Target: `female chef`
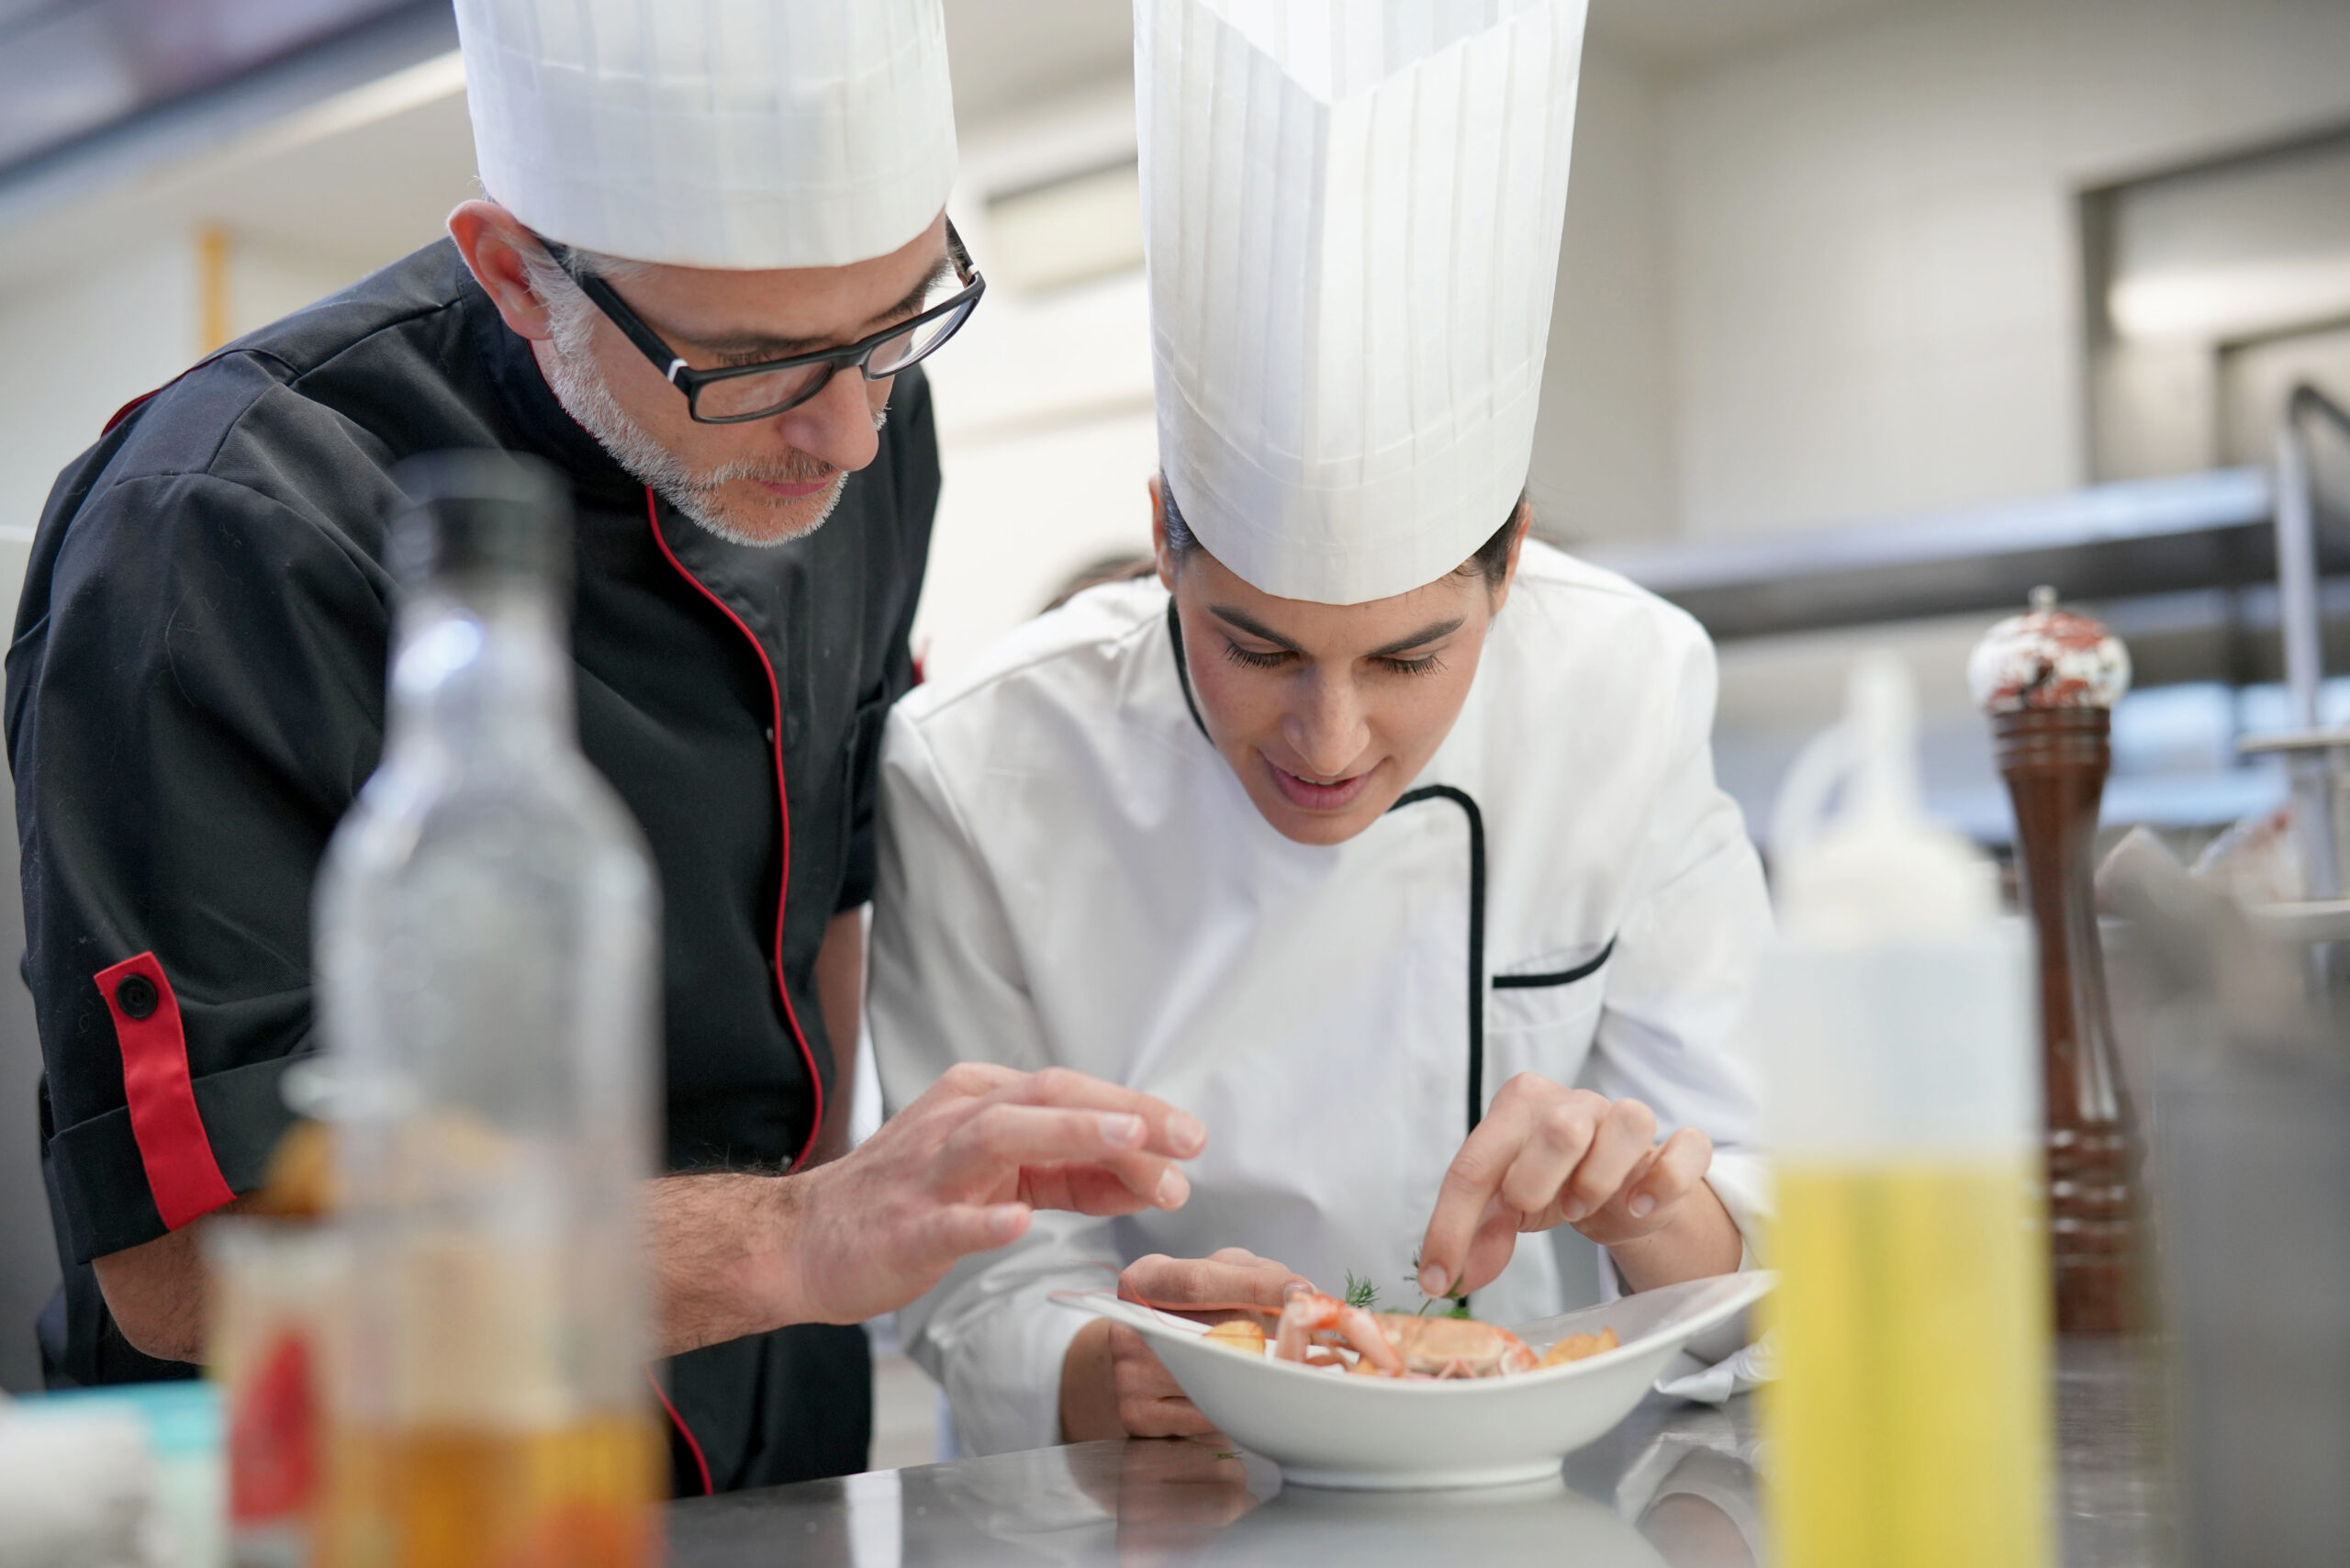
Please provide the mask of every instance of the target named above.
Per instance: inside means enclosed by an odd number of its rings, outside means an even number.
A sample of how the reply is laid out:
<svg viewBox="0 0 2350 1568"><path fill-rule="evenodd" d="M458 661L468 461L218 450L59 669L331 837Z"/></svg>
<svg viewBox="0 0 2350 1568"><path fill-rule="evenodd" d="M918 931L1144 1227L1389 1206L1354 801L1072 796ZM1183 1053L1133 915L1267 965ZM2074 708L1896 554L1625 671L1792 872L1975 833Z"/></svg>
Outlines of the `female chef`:
<svg viewBox="0 0 2350 1568"><path fill-rule="evenodd" d="M1021 1244L969 1260L900 1318L913 1353L947 1388L964 1445L978 1451L1206 1428L1136 1337L1051 1305L1050 1292L1111 1282L1152 1300L1279 1299L1292 1271L1333 1291L1351 1273L1401 1306L1466 1291L1479 1317L1511 1323L1741 1265L1766 1192L1751 1148L1751 1090L1724 1047L1769 919L1758 861L1710 768L1713 655L1694 622L1617 577L1528 539L1523 501L1560 233L1583 6L1576 0L1435 8L1391 0L1359 6L1389 47L1339 51L1227 0L1141 0L1136 30L1162 473L1153 487L1158 580L1096 588L1024 629L958 679L921 689L894 711L885 741L871 1021L887 1098L901 1104L958 1059L1078 1069L1162 1096L1212 1129L1182 1209L1108 1221L1042 1215Z"/></svg>

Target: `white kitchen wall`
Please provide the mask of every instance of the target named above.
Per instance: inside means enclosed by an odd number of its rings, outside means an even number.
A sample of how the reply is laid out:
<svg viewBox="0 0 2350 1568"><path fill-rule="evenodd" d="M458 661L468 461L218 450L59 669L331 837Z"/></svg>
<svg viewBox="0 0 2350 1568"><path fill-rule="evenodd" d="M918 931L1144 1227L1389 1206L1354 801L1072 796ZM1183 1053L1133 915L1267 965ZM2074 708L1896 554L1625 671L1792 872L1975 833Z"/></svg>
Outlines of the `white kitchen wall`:
<svg viewBox="0 0 2350 1568"><path fill-rule="evenodd" d="M1975 0L1863 13L1752 54L1671 77L1662 86L1673 352L1673 450L1680 532L1703 538L1777 532L2061 489L2087 478L2076 192L2350 119L2350 6L2338 0Z"/></svg>
<svg viewBox="0 0 2350 1568"><path fill-rule="evenodd" d="M962 129L961 178L948 208L991 286L961 334L928 364L937 415L944 486L913 642L929 676L951 675L990 644L1035 614L1073 574L1106 556L1148 550L1147 479L1157 467L1147 296L1140 265L1063 286L1022 286L1021 268L1001 265L990 225L990 196L1120 168L1136 151L1131 82L1121 73L1064 90L1022 110ZM1126 211L1091 202L1083 218L1102 234L1069 238L1088 253L1134 253L1140 212L1131 186L1120 186Z"/></svg>
<svg viewBox="0 0 2350 1568"><path fill-rule="evenodd" d="M1656 537L1674 532L1676 498L1673 462L1673 382L1662 106L1658 83L1637 63L1595 40L1587 44L1580 85L1567 213L1529 485L1539 525L1547 537L1567 543Z"/></svg>
<svg viewBox="0 0 2350 1568"><path fill-rule="evenodd" d="M190 235L166 234L140 246L106 252L84 267L9 288L0 302L0 534L28 538L61 467L96 439L106 419L126 400L163 383L185 368L199 351L196 248Z"/></svg>

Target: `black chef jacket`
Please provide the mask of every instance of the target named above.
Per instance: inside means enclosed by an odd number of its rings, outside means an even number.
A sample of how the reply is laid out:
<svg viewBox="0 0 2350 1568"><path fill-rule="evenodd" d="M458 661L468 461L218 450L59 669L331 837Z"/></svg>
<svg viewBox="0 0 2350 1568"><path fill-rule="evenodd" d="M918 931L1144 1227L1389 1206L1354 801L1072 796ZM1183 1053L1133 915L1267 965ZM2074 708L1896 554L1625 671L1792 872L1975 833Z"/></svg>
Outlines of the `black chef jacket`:
<svg viewBox="0 0 2350 1568"><path fill-rule="evenodd" d="M445 240L229 347L136 409L61 476L41 519L6 664L6 726L21 850L27 958L46 1065L39 1103L50 1197L70 1288L43 1322L62 1381L84 1383L187 1372L134 1352L106 1317L87 1260L146 1241L255 1186L289 1115L278 1093L285 1062L314 1048L309 927L311 883L330 833L379 759L394 591L382 559L396 462L458 446L527 451L569 476L576 502L576 675L581 745L642 824L663 886L666 1168L783 1169L811 1145L820 1113L845 1114L811 974L829 918L870 896L876 750L886 709L913 680L908 640L939 483L928 389L918 369L898 376L876 461L847 478L836 513L813 535L770 550L730 545L649 498L565 413ZM673 1398L722 1489L862 1469L869 1427L869 1381L862 1332L818 1326L711 1348L672 1363ZM701 1490L686 1439L673 1433L681 1486Z"/></svg>

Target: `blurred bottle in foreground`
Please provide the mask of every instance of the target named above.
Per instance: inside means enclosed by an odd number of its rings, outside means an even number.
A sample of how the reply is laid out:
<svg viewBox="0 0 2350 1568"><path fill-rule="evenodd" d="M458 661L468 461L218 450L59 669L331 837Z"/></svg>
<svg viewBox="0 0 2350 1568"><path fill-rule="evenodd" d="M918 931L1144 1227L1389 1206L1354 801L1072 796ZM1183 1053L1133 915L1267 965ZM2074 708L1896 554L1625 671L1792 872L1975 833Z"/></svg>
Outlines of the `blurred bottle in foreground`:
<svg viewBox="0 0 2350 1568"><path fill-rule="evenodd" d="M323 1122L305 1116L279 1141L263 1185L240 1215L215 1217L201 1233L211 1294L206 1372L220 1391L225 1427L227 1558L229 1568L309 1568L326 1562L319 1531L330 1513L332 1428L348 1383L349 1327L352 1306L351 1260L335 1215L340 1207L331 1168L331 1135ZM298 1084L316 1076L308 1062L290 1069L285 1082Z"/></svg>
<svg viewBox="0 0 2350 1568"><path fill-rule="evenodd" d="M1770 1250L1783 1281L1768 1306L1782 1378L1762 1394L1774 1456L1767 1501L1775 1560L1785 1568L2038 1568L2050 1562L2049 1301L2039 1193L2037 1065L2024 936L1999 922L1992 869L1974 849L1924 818L1916 775L1914 698L1905 667L1875 655L1855 664L1847 720L1812 744L1789 773L1774 828L1781 935L1749 1024L1772 1091L1768 1144L1778 1161L1778 1211ZM1830 819L1825 808L1841 782L1841 807Z"/></svg>
<svg viewBox="0 0 2350 1568"><path fill-rule="evenodd" d="M454 452L412 462L397 475L410 500L393 522L388 555L405 591L395 635L385 757L331 842L316 905L321 1027L341 1075L337 1147L355 1286L346 1407L337 1413L331 1558L352 1568L636 1568L656 1557L662 1445L651 1415L637 1201L653 1140L654 878L633 823L577 748L566 604L572 554L566 500L553 474L502 454Z"/></svg>

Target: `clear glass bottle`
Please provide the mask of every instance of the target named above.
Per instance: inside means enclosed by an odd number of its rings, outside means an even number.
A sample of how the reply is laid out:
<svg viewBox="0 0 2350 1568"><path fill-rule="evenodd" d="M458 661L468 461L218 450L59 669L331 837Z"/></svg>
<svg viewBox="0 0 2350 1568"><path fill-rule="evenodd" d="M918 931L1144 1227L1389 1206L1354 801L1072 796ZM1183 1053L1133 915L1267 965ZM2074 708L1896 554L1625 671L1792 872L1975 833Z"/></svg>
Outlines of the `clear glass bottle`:
<svg viewBox="0 0 2350 1568"><path fill-rule="evenodd" d="M488 452L434 454L398 472L408 501L392 523L388 557L406 592L397 618L385 756L330 845L315 902L319 1018L339 1085L342 1170L358 1296L330 1537L338 1560L375 1568L458 1568L476 1563L633 1568L655 1559L664 1449L651 1416L639 1204L654 1147L655 879L637 829L614 792L577 749L567 625L571 548L567 498L554 473L524 460Z"/></svg>

